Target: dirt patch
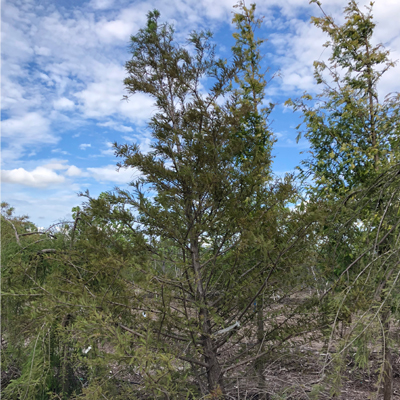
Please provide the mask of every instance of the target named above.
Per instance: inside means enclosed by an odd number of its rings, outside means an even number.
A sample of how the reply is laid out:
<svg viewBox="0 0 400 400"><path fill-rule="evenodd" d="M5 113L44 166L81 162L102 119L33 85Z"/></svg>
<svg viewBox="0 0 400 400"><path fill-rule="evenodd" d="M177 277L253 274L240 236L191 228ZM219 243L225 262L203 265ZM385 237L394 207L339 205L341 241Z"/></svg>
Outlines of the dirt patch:
<svg viewBox="0 0 400 400"><path fill-rule="evenodd" d="M265 386L263 390L260 390L256 374L252 377L247 370L244 379L237 375L236 382L232 382L228 394L229 398L239 399L292 400L328 399L353 400L383 399L378 390L379 382L379 375L378 371L380 363L379 356L375 351L370 357L369 364L369 371L358 368L354 365L354 361L349 356L345 361L340 374L335 374L332 364L325 371L325 377L321 380L321 372L326 361L326 354L308 345L300 348L290 355L290 353L271 361L264 371ZM396 354L393 361L393 400L400 400L400 356ZM315 347L320 347L322 343L315 343ZM337 387L336 391L332 388Z"/></svg>

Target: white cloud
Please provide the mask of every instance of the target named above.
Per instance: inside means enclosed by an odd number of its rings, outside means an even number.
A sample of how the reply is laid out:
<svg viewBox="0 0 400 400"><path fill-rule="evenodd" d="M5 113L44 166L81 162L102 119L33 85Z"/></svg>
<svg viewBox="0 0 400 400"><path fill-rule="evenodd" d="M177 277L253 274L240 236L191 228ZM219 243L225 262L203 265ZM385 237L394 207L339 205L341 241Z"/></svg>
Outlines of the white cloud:
<svg viewBox="0 0 400 400"><path fill-rule="evenodd" d="M68 168L68 165L66 165L67 160L53 161L52 159L52 161L42 166L44 168L46 168L52 170L63 170Z"/></svg>
<svg viewBox="0 0 400 400"><path fill-rule="evenodd" d="M113 143L109 142L106 142L107 149L105 150L101 150L101 154L105 156L115 156L115 149L113 147Z"/></svg>
<svg viewBox="0 0 400 400"><path fill-rule="evenodd" d="M19 138L23 138L24 142L29 144L36 143L40 144L45 143L55 143L59 140L55 135L50 132L50 121L38 113L36 112L31 112L19 117L16 116L2 121L2 137L8 139L15 140Z"/></svg>
<svg viewBox="0 0 400 400"><path fill-rule="evenodd" d="M231 17L231 13L235 4L238 2L234 0L221 0L217 1L213 0L202 0L204 1L194 2L190 5L196 7L196 2L198 7L201 11L201 14L205 13L207 17L218 20L222 20L225 22L230 22Z"/></svg>
<svg viewBox="0 0 400 400"><path fill-rule="evenodd" d="M50 121L37 112L31 112L20 116L16 116L3 120L1 123L2 138L4 142L2 149L2 163L7 164L18 159L29 150L29 154L34 154L35 152L33 148L41 147L44 145L54 144L59 141L59 137L54 134L50 129Z"/></svg>
<svg viewBox="0 0 400 400"><path fill-rule="evenodd" d="M72 221L71 212L72 207L82 204L82 199L79 198L76 193L69 190L60 189L56 190L53 188L47 190L43 188L37 190L27 187L15 186L12 191L3 197L10 204L16 208L16 215L26 214L29 215L29 219L39 226L42 226L44 230L51 225L62 220Z"/></svg>
<svg viewBox="0 0 400 400"><path fill-rule="evenodd" d="M108 165L104 167L94 168L87 168L92 177L96 180L100 182L104 182L108 181L120 184L126 184L138 178L141 174L135 169L120 169L118 172L115 165Z"/></svg>
<svg viewBox="0 0 400 400"><path fill-rule="evenodd" d="M57 148L56 149L52 149L51 152L52 153L59 153L65 155L69 155L70 153L64 150Z"/></svg>
<svg viewBox="0 0 400 400"><path fill-rule="evenodd" d="M42 56L46 56L46 57L51 55L52 53L50 49L46 47L44 47L34 46L34 51L36 55Z"/></svg>
<svg viewBox="0 0 400 400"><path fill-rule="evenodd" d="M96 24L96 31L102 41L110 43L114 42L115 40L124 41L126 42L129 37L133 32L132 27L132 23L128 21L119 20L107 21L104 20Z"/></svg>
<svg viewBox="0 0 400 400"><path fill-rule="evenodd" d="M54 101L54 108L57 110L72 110L76 107L75 106L74 102L65 97L62 97Z"/></svg>
<svg viewBox="0 0 400 400"><path fill-rule="evenodd" d="M131 143L137 143L139 146L140 151L145 154L146 154L154 149L151 148L152 139L145 133L147 132L141 132L141 136L126 136L128 135L123 136L123 138L126 142Z"/></svg>
<svg viewBox="0 0 400 400"><path fill-rule="evenodd" d="M88 4L93 8L98 10L102 10L107 9L112 7L114 3L114 0L93 0Z"/></svg>
<svg viewBox="0 0 400 400"><path fill-rule="evenodd" d="M149 96L139 93L134 95L127 101L122 99L125 92L123 81L126 75L124 67L113 64L99 66L96 72L97 79L87 85L85 89L76 93L75 96L78 100L80 104L79 108L86 118L93 118L102 119L108 116L114 116L126 118L135 123L142 124L152 115L154 101Z"/></svg>
<svg viewBox="0 0 400 400"><path fill-rule="evenodd" d="M87 144L83 143L84 144L80 144L79 147L81 150L86 150L86 148L90 148L91 146L91 144Z"/></svg>
<svg viewBox="0 0 400 400"><path fill-rule="evenodd" d="M324 49L323 45L327 39L325 35L319 32L317 28L312 25L307 21L295 20L290 20L290 32L275 33L270 35L269 42L274 48L274 62L280 66L280 72L281 78L275 79L272 83L271 87L277 87L279 92L284 91L285 93L296 91L313 91L316 86L313 74L313 60L320 60L325 54L325 59L329 56L329 52L324 53Z"/></svg>
<svg viewBox="0 0 400 400"><path fill-rule="evenodd" d="M117 122L113 121L108 121L103 123L99 123L96 125L103 127L108 127L117 131L122 132L132 132L133 130L133 128L122 124L118 124Z"/></svg>
<svg viewBox="0 0 400 400"><path fill-rule="evenodd" d="M77 177L88 176L88 174L83 172L81 169L73 165L72 165L70 166L69 166L65 174L66 176L73 177Z"/></svg>
<svg viewBox="0 0 400 400"><path fill-rule="evenodd" d="M14 169L12 170L1 170L1 179L3 183L19 184L21 185L38 188L44 188L53 185L63 183L65 180L64 176L59 175L51 169L44 167L37 167L32 171L28 171L23 168Z"/></svg>
<svg viewBox="0 0 400 400"><path fill-rule="evenodd" d="M21 109L25 108L26 101L25 97L27 92L26 88L13 79L19 74L23 74L22 68L18 66L9 64L7 68L8 74L4 73L4 65L3 67L1 83L2 94L1 109L4 110L8 110L19 105ZM3 61L3 65L8 63Z"/></svg>

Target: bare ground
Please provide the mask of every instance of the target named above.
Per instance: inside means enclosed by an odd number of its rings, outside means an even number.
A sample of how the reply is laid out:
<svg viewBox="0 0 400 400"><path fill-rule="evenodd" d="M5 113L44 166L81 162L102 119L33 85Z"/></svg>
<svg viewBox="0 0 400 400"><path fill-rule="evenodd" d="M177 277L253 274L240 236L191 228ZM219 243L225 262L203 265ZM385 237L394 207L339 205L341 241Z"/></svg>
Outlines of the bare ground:
<svg viewBox="0 0 400 400"><path fill-rule="evenodd" d="M249 378L249 374L244 380L237 376L236 383L228 392L229 398L239 399L294 400L328 399L347 400L379 400L383 398L379 393L379 368L380 364L378 352L372 352L369 361L369 370L363 370L354 365L353 357L347 357L346 362L342 367L341 374L341 380L336 393L327 389L321 389L334 386L332 380L335 375L332 368L326 367L325 379L321 381L321 369L326 361L332 361L320 349L322 344L317 342L311 345L303 346L295 353L287 354L280 359L272 360L264 371L265 383L265 390L261 391L256 389L257 377ZM393 355L393 400L400 400L400 359L399 350ZM319 385L321 390L317 390Z"/></svg>

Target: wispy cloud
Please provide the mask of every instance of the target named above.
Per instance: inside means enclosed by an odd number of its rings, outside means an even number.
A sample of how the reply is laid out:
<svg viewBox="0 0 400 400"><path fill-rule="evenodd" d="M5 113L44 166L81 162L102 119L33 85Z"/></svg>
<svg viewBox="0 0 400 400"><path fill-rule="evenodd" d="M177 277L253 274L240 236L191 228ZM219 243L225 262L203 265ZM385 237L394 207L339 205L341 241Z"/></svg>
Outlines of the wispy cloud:
<svg viewBox="0 0 400 400"><path fill-rule="evenodd" d="M52 149L51 152L52 153L58 153L64 155L69 155L70 153L64 150L57 148L56 149Z"/></svg>
<svg viewBox="0 0 400 400"><path fill-rule="evenodd" d="M106 149L102 149L101 151L101 155L106 156L114 156L115 154L115 149L113 147L113 143L109 142L106 142Z"/></svg>
<svg viewBox="0 0 400 400"><path fill-rule="evenodd" d="M118 123L114 121L109 121L97 124L98 126L110 128L117 131L122 132L133 132L133 128L129 126L126 126L122 124Z"/></svg>
<svg viewBox="0 0 400 400"><path fill-rule="evenodd" d="M115 165L108 165L104 167L94 168L87 168L88 171L94 179L100 182L112 182L120 184L126 184L130 182L135 180L140 177L140 173L135 169L121 169L118 171Z"/></svg>
<svg viewBox="0 0 400 400"><path fill-rule="evenodd" d="M50 121L39 113L37 112L31 112L20 116L14 116L2 121L2 140L5 145L2 149L2 163L6 164L19 159L29 151L29 153L38 148L44 145L56 144L59 140L59 136L51 132L50 127Z"/></svg>

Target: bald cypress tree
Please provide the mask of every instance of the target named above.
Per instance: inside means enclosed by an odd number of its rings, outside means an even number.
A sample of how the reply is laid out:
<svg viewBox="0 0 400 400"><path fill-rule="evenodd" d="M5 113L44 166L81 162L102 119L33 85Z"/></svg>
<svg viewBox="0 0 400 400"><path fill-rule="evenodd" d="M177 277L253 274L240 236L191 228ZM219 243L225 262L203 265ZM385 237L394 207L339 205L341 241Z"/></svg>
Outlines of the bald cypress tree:
<svg viewBox="0 0 400 400"><path fill-rule="evenodd" d="M172 26L159 23L159 12L155 11L148 14L147 26L131 39L132 58L126 65L128 76L124 82L130 94L141 92L154 98L157 110L149 125L153 138L152 150L146 154L141 152L137 145L116 145L117 155L123 159L119 167L137 168L143 176L135 184L134 193L119 191L120 198L138 210L137 222L148 241L149 250L157 255L158 239L167 240L177 249L179 257L174 260L179 273L175 281L161 278L166 286L175 286L184 305L184 323L164 310L159 324L161 335L167 326L176 329L184 341L189 341L192 349L187 361L196 366L205 367L209 391L223 391L223 371L219 357L220 349L233 333L224 335L223 330L232 324L240 326L251 300L244 299L241 306L235 301L249 274L241 270L240 261L229 260L229 253L243 245L248 230L265 209L263 199L270 176L272 138L260 109L265 83L256 72L259 43L255 42L249 21L254 19L252 12L242 17L235 16L236 22L247 25L237 35L237 45L234 49L234 62L230 65L216 58L210 32L192 33L187 41L192 50L174 42ZM232 276L243 273L242 282L232 282ZM153 199L144 194L145 189L154 194ZM208 94L202 91L203 84L208 88ZM177 301L178 293L175 293L171 301Z"/></svg>

